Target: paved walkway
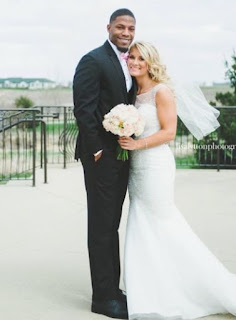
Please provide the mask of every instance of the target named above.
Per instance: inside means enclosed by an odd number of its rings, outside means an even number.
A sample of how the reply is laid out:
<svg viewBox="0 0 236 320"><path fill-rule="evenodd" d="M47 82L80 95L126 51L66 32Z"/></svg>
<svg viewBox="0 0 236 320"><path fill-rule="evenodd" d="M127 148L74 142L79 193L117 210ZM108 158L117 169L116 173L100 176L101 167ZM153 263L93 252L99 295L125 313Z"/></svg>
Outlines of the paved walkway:
<svg viewBox="0 0 236 320"><path fill-rule="evenodd" d="M68 169L54 168L49 168L49 184L43 184L42 172L38 170L37 184L36 188L31 188L31 182L12 182L0 187L0 314L0 318L5 320L101 320L109 318L90 313L90 300L91 292L86 237L86 200L84 188L82 168L78 163ZM214 170L178 170L176 180L176 203L194 230L229 270L236 273L236 199L235 195L236 185L236 170L222 171L218 173ZM124 212L120 231L121 235L122 249L123 245L128 204L128 199L126 199ZM216 315L203 319L212 320L227 320L236 318L229 315Z"/></svg>

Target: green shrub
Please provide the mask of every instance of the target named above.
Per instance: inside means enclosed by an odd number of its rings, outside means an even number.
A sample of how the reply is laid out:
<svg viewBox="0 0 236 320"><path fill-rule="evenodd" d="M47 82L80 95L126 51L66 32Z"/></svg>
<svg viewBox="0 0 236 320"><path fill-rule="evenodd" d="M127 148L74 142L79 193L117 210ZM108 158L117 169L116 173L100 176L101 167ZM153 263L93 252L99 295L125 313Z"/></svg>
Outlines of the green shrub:
<svg viewBox="0 0 236 320"><path fill-rule="evenodd" d="M29 108L33 107L34 104L32 100L29 98L25 96L20 96L19 98L15 99L15 104L17 108Z"/></svg>

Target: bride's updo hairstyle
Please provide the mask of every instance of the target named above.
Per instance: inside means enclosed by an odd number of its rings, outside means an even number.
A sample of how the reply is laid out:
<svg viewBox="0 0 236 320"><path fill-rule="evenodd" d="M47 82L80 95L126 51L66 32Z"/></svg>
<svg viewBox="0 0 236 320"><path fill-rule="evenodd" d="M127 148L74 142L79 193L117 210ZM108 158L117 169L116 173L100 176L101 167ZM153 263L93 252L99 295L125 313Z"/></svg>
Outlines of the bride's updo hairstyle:
<svg viewBox="0 0 236 320"><path fill-rule="evenodd" d="M166 70L166 66L161 63L159 54L156 48L151 44L147 42L140 41L136 41L130 46L129 51L129 52L133 49L131 48L136 48L140 53L142 57L147 63L149 68L148 69L149 74L151 79L157 82L166 83L166 84L170 84L170 77L167 75Z"/></svg>

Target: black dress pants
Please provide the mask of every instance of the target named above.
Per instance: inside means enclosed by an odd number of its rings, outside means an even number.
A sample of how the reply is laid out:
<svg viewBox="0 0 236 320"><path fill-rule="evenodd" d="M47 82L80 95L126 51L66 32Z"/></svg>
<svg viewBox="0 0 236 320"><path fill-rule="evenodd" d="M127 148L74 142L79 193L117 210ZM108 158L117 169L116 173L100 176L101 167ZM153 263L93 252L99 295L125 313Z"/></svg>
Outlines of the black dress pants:
<svg viewBox="0 0 236 320"><path fill-rule="evenodd" d="M120 275L119 237L118 230L121 217L122 207L127 189L129 161L124 162L116 159L116 154L115 150L104 149L101 157L96 163L93 155L81 157L82 164L84 169L85 183L87 194L88 218L88 245L90 265L93 293L93 300L110 299L116 298L119 287Z"/></svg>

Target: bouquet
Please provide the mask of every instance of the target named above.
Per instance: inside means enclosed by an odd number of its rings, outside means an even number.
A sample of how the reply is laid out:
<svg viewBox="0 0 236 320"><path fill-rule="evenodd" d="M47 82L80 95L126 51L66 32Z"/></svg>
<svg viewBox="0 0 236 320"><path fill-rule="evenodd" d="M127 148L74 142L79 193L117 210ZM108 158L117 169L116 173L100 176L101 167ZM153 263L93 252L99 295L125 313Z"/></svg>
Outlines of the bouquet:
<svg viewBox="0 0 236 320"><path fill-rule="evenodd" d="M104 116L103 125L106 131L113 133L114 135L123 136L129 137L133 135L137 136L141 135L144 129L145 122L136 108L132 105L119 104L111 109L111 111ZM118 144L117 151L117 159L124 161L128 159L128 150L123 150Z"/></svg>

